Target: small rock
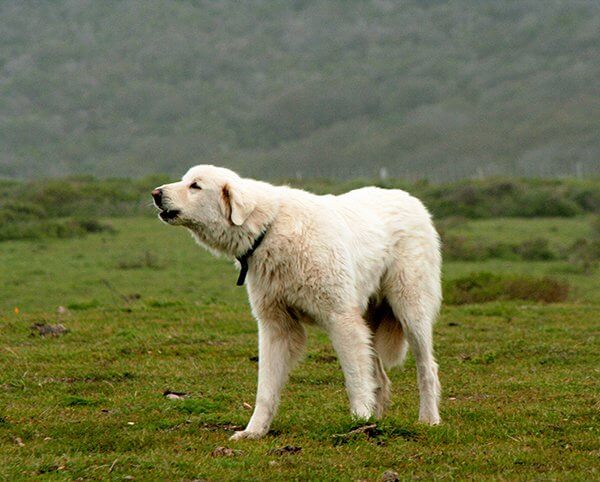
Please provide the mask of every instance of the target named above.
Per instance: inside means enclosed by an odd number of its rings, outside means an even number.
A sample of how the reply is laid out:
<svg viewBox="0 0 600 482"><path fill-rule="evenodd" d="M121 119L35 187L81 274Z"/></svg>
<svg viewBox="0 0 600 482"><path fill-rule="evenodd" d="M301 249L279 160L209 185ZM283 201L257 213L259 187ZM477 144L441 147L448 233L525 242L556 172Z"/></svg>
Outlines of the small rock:
<svg viewBox="0 0 600 482"><path fill-rule="evenodd" d="M19 447L24 447L25 445L23 441L20 437L17 437L16 436L15 441Z"/></svg>
<svg viewBox="0 0 600 482"><path fill-rule="evenodd" d="M399 474L396 472L392 470L387 470L382 474L381 481L384 482L398 482L399 480Z"/></svg>
<svg viewBox="0 0 600 482"><path fill-rule="evenodd" d="M180 400L184 399L187 394L183 392L177 392L169 390L165 390L163 393L163 396L168 399L175 400Z"/></svg>
<svg viewBox="0 0 600 482"><path fill-rule="evenodd" d="M164 396L168 399L175 400L180 400L184 399L184 397L176 394L171 393Z"/></svg>
<svg viewBox="0 0 600 482"><path fill-rule="evenodd" d="M215 448L211 454L214 457L230 457L243 454L243 451L239 450L235 450L227 447L219 446Z"/></svg>
<svg viewBox="0 0 600 482"><path fill-rule="evenodd" d="M62 306L58 306L57 310L57 314L62 315L69 313L69 311L66 307Z"/></svg>
<svg viewBox="0 0 600 482"><path fill-rule="evenodd" d="M29 327L32 332L36 332L41 336L58 336L66 333L69 331L64 325L60 324L50 325L52 324L39 323L35 323Z"/></svg>

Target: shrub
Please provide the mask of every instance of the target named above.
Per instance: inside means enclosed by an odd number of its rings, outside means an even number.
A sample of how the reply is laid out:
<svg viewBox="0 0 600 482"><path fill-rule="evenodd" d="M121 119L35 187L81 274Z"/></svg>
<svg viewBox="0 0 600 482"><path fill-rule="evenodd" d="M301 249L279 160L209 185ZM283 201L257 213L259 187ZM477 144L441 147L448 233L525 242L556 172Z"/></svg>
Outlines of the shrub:
<svg viewBox="0 0 600 482"><path fill-rule="evenodd" d="M586 212L597 212L600 204L600 189L596 180L582 181L564 180L556 181L491 179L482 181L469 180L448 184L430 184L426 182L409 183L404 180L394 179L378 180L361 178L342 182L328 179L292 180L290 184L322 194L331 193L338 194L369 185L379 185L386 188L403 189L420 198L438 219L455 218L447 223L448 228L464 219L496 217L571 216ZM0 183L0 225L8 223L82 216L87 218L152 214L149 192L152 188L170 180L164 176L154 176L137 180L119 179L95 179L91 177L73 177L61 179L39 180L23 183L16 182Z"/></svg>
<svg viewBox="0 0 600 482"><path fill-rule="evenodd" d="M442 244L444 257L448 260L461 261L480 261L488 258L488 252L486 247L462 236L451 235L449 236L445 236Z"/></svg>
<svg viewBox="0 0 600 482"><path fill-rule="evenodd" d="M483 273L474 273L465 277L444 282L444 295L446 304L456 304L481 303L500 300L524 300L549 303L566 301L570 289L568 283L547 277L543 278L537 278L525 276L501 276L485 272Z"/></svg>
<svg viewBox="0 0 600 482"><path fill-rule="evenodd" d="M595 239L600 239L600 215L597 215L592 219L591 224L592 238Z"/></svg>
<svg viewBox="0 0 600 482"><path fill-rule="evenodd" d="M10 202L6 202L0 205L0 225L13 222L21 222L38 219L44 219L48 216L43 207L37 204L23 201L14 201Z"/></svg>
<svg viewBox="0 0 600 482"><path fill-rule="evenodd" d="M589 275L597 268L600 261L600 239L594 239L590 240L586 239L578 239L569 247L569 261L578 268L578 270Z"/></svg>
<svg viewBox="0 0 600 482"><path fill-rule="evenodd" d="M515 213L514 215L526 217L572 217L581 213L584 211L573 201L565 197L559 193L543 191L529 193L523 197L520 212Z"/></svg>
<svg viewBox="0 0 600 482"><path fill-rule="evenodd" d="M493 258L511 260L521 259L527 261L545 261L559 258L559 255L550 248L548 240L541 238L526 241L517 244L507 243L500 243L484 244L462 236L452 235L445 236L442 231L443 241L442 246L444 258L451 261L480 261Z"/></svg>
<svg viewBox="0 0 600 482"><path fill-rule="evenodd" d="M438 219L450 216L463 216L469 218L486 218L498 216L509 217L571 217L586 212L597 212L600 204L600 190L596 182L575 181L513 180L492 179L483 181L464 181L452 184L430 185L415 184L408 190L421 198Z"/></svg>
<svg viewBox="0 0 600 482"><path fill-rule="evenodd" d="M528 261L544 261L556 259L557 255L550 249L548 239L537 238L526 241L514 246L514 252L519 255L521 259Z"/></svg>
<svg viewBox="0 0 600 482"><path fill-rule="evenodd" d="M95 219L88 218L86 219L79 219L72 221L73 224L80 227L83 232L87 233L91 233L108 232L113 233L115 232L114 228L110 225L99 221Z"/></svg>
<svg viewBox="0 0 600 482"><path fill-rule="evenodd" d="M29 240L51 238L68 238L82 236L88 233L109 232L114 232L114 229L109 225L93 220L82 220L69 219L65 220L38 220L0 224L0 241L15 240Z"/></svg>
<svg viewBox="0 0 600 482"><path fill-rule="evenodd" d="M600 212L600 190L592 188L584 188L580 190L575 189L571 189L569 193L573 201L582 209L587 212Z"/></svg>
<svg viewBox="0 0 600 482"><path fill-rule="evenodd" d="M509 260L515 260L520 259L516 249L518 245L507 243L500 242L492 244L487 247L487 253L489 258L495 258Z"/></svg>

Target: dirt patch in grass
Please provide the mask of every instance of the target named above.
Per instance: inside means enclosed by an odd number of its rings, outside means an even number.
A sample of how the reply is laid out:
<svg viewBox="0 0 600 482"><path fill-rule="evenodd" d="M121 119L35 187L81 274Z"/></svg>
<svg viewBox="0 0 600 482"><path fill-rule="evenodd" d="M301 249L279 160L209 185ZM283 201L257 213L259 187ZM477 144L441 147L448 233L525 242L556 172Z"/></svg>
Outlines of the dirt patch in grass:
<svg viewBox="0 0 600 482"><path fill-rule="evenodd" d="M220 423L208 423L202 423L201 428L208 431L213 431L221 433L224 431L234 431L241 430L245 427L242 425L224 422Z"/></svg>
<svg viewBox="0 0 600 482"><path fill-rule="evenodd" d="M285 446L278 448L269 449L268 454L273 455L280 455L297 454L301 452L302 448L298 446L286 445Z"/></svg>
<svg viewBox="0 0 600 482"><path fill-rule="evenodd" d="M215 448L211 454L212 457L231 457L243 455L245 453L241 450L238 450L227 447L219 446Z"/></svg>

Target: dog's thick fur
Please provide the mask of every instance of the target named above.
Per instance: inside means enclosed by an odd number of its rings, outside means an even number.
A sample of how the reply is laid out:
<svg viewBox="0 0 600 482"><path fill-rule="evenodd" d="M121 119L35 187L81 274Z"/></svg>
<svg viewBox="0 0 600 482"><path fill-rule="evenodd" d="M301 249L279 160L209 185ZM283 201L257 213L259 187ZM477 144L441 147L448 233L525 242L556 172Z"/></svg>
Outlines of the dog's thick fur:
<svg viewBox="0 0 600 482"><path fill-rule="evenodd" d="M304 191L244 178L227 169L204 165L191 168L180 182L164 185L154 191L155 202L161 210L160 217L167 223L187 227L199 243L212 251L235 258L247 252L262 232L266 233L261 244L250 258L246 285L253 312L259 326L259 355L258 388L254 412L246 429L233 435L233 439L258 438L267 433L277 408L280 392L292 367L302 354L306 338L303 323L316 323L326 330L338 355L345 377L352 415L360 419L381 416L388 401L390 382L384 370L401 363L409 345L415 357L420 395L419 420L431 424L439 423L438 403L440 387L432 346L432 328L441 303L440 268L441 262L439 237L422 202L403 191L366 187L338 196L318 196Z"/></svg>

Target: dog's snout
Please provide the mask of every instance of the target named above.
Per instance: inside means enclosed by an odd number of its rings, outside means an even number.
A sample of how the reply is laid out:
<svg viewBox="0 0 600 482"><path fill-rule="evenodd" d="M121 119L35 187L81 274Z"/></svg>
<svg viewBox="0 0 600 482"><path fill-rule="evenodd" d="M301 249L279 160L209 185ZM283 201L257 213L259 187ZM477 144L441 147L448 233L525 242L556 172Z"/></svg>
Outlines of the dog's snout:
<svg viewBox="0 0 600 482"><path fill-rule="evenodd" d="M156 188L151 193L155 203L159 208L162 207L162 197L163 193L162 189L158 188Z"/></svg>

